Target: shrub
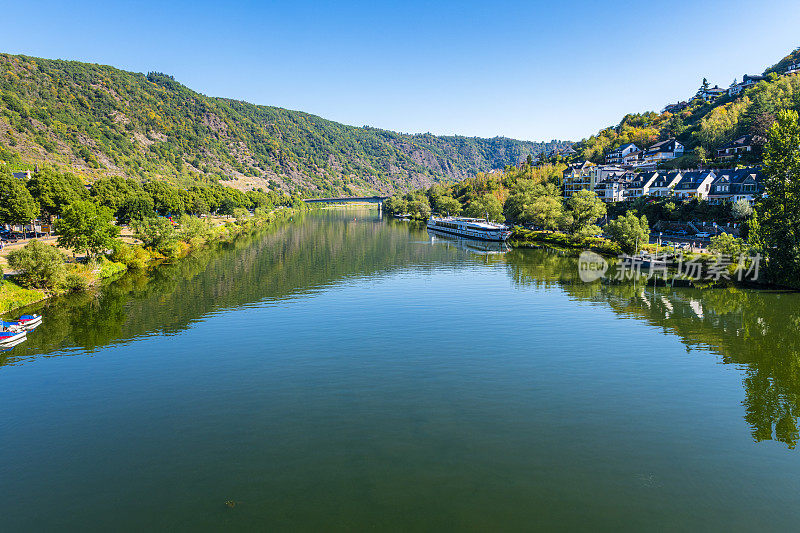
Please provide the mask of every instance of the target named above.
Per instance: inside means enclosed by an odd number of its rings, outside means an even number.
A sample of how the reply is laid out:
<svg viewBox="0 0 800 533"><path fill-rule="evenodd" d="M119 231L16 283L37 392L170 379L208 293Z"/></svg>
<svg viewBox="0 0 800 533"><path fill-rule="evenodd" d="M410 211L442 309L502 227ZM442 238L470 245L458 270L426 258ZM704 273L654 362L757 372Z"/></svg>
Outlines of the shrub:
<svg viewBox="0 0 800 533"><path fill-rule="evenodd" d="M51 290L63 284L66 273L63 254L57 249L34 239L24 247L13 251L8 255L7 259L10 266L19 272L18 278L21 284L28 287L41 288Z"/></svg>
<svg viewBox="0 0 800 533"><path fill-rule="evenodd" d="M79 292L88 289L88 283L83 277L76 273L70 273L66 275L65 280L63 285L65 290L69 292Z"/></svg>
<svg viewBox="0 0 800 533"><path fill-rule="evenodd" d="M132 246L121 242L116 245L109 258L111 261L125 265L127 268L140 270L146 268L147 264L150 259L149 253L140 246Z"/></svg>

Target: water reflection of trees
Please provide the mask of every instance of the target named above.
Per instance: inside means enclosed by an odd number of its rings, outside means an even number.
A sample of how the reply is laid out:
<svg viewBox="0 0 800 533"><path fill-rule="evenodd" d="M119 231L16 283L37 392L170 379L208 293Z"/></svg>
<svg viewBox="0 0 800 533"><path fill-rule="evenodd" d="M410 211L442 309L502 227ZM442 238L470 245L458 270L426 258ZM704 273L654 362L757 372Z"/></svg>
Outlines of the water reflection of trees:
<svg viewBox="0 0 800 533"><path fill-rule="evenodd" d="M719 355L722 361L744 367L745 417L756 440L776 439L793 447L797 444L800 382L800 294L738 290L698 290L625 284L581 283L574 257L538 250L516 250L504 255L480 256L447 244L426 245L430 240L423 226L381 221L363 211L354 215L335 211L318 213L229 244L222 244L146 273L128 274L96 293L86 293L53 300L39 307L47 320L25 343L0 356L0 365L13 364L35 357L81 353L153 333L176 334L209 314L255 302L284 299L346 280L413 267L417 272L482 264L505 264L509 276L519 285L558 288L575 300L599 302L623 316L645 320L679 337L688 346L705 346Z"/></svg>
<svg viewBox="0 0 800 533"><path fill-rule="evenodd" d="M776 439L794 449L798 439L797 417L800 411L800 294L732 289L704 290L664 287L654 289L651 285L635 284L582 283L578 277L575 259L543 251L515 252L507 256L509 273L517 283L525 285L560 286L570 297L604 303L621 315L647 321L680 338L688 346L702 346L718 354L724 363L740 365L744 368L745 418L756 441Z"/></svg>
<svg viewBox="0 0 800 533"><path fill-rule="evenodd" d="M424 228L413 227L411 240L408 225L380 222L373 211L344 212L338 211L310 213L302 222L296 220L236 241L201 250L188 257L146 272L127 274L98 291L57 298L27 310L38 310L46 317L44 326L29 336L28 341L5 353L0 353L0 365L17 363L32 357L67 354L82 350L90 351L142 335L156 333L172 334L181 331L210 313L264 300L280 300L336 283L351 277L360 277L414 266L415 270L431 270L446 261L452 262L455 251L423 244L428 238Z"/></svg>

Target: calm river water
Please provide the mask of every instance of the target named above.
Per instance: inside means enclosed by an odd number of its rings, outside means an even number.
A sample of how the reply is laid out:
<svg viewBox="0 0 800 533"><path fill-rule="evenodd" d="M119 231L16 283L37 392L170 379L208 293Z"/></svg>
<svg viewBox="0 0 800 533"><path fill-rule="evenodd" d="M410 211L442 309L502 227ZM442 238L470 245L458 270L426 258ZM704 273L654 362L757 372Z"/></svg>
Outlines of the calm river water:
<svg viewBox="0 0 800 533"><path fill-rule="evenodd" d="M204 252L150 274L127 275L96 294L61 298L41 308L46 320L23 344L0 356L0 531L282 530L289 531L365 530L480 531L548 529L657 530L793 530L800 520L800 460L796 417L800 411L800 294L725 290L704 291L579 282L575 260L535 249L492 254L428 235L424 228L379 217L377 209L317 211L235 244Z"/></svg>

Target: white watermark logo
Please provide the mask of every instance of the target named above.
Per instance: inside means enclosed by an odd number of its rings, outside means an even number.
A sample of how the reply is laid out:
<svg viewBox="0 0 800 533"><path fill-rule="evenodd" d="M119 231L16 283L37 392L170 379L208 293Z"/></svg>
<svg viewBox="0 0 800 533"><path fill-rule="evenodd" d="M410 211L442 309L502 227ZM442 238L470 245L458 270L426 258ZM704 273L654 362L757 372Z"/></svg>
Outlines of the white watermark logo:
<svg viewBox="0 0 800 533"><path fill-rule="evenodd" d="M608 268L608 263L603 257L596 253L588 250L582 252L579 257L578 265L580 278L582 281L587 283L595 281L603 277Z"/></svg>
<svg viewBox="0 0 800 533"><path fill-rule="evenodd" d="M717 282L722 280L755 281L759 280L759 273L762 256L758 254L748 256L743 254L736 256L718 254L702 258L695 256L685 256L681 253L675 255L641 255L637 256L619 255L611 279L618 281L637 279L643 276L648 278L677 279ZM578 264L579 276L582 281L589 283L604 277L609 267L607 261L597 253L587 250L580 254Z"/></svg>

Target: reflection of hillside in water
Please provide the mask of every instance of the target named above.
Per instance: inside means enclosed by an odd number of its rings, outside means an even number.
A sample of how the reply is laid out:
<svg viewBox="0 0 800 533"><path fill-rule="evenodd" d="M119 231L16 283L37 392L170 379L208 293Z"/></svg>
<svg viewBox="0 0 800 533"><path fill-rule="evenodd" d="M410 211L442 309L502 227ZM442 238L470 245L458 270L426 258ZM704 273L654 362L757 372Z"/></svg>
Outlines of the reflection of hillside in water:
<svg viewBox="0 0 800 533"><path fill-rule="evenodd" d="M800 294L732 289L702 290L626 284L582 283L578 277L575 259L536 250L528 253L513 252L507 255L509 273L520 285L558 286L571 297L580 300L602 303L621 315L646 321L681 339L688 349L694 346L706 348L719 355L723 363L740 365L744 368L745 418L756 441L775 439L794 447L798 440L797 418L800 413Z"/></svg>
<svg viewBox="0 0 800 533"><path fill-rule="evenodd" d="M377 220L375 211L317 212L234 243L216 246L150 272L126 275L99 291L55 299L39 307L46 322L23 343L0 356L0 365L18 364L30 358L94 351L102 347L152 333L176 334L211 313L262 301L286 299L354 278L381 275L409 268L428 273L443 266L452 269L503 265L516 285L559 289L573 299L601 303L623 316L643 320L679 337L688 346L703 346L718 354L723 362L744 366L745 416L756 440L775 439L794 446L798 439L796 418L800 412L800 294L731 290L656 289L630 284L581 283L574 258L542 250L513 250L505 254L477 255L457 242L430 237L423 225Z"/></svg>
<svg viewBox="0 0 800 533"><path fill-rule="evenodd" d="M104 346L154 332L173 333L183 330L209 313L261 301L286 299L355 277L362 277L413 267L418 270L431 270L444 263L453 263L453 251L418 244L426 235L422 229L404 224L380 222L374 210L358 209L355 218L352 210L320 211L229 244L221 244L195 253L188 257L145 273L130 273L105 287L98 293L86 293L57 298L33 308L45 315L45 324L25 342L4 354L0 352L0 365L74 348L92 351Z"/></svg>

